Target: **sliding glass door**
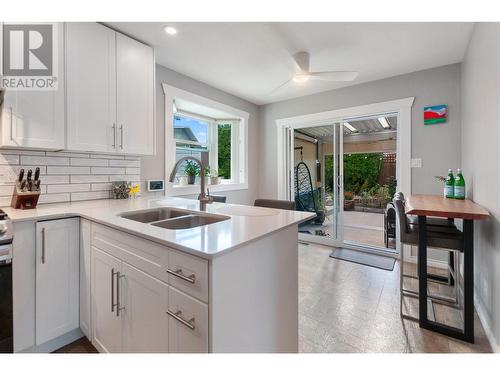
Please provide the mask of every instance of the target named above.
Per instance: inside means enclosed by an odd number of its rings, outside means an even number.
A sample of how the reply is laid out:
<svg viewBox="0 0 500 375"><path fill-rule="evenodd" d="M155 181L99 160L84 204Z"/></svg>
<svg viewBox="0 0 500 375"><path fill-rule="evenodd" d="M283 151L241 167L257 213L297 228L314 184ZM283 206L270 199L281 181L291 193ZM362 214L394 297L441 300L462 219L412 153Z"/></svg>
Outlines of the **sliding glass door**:
<svg viewBox="0 0 500 375"><path fill-rule="evenodd" d="M299 238L306 241L335 246L342 246L343 240L343 221L342 217L343 207L343 128L342 121L332 123L328 124L295 127L291 127L286 130L287 166L287 183L288 199L295 201L297 210L306 211L315 213L316 217L299 226Z"/></svg>

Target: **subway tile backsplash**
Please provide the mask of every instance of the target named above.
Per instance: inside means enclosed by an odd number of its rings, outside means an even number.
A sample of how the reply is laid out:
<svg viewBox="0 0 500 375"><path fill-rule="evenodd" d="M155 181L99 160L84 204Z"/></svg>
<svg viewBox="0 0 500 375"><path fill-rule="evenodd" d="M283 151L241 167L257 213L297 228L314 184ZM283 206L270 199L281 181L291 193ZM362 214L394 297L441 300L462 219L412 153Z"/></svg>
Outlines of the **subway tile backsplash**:
<svg viewBox="0 0 500 375"><path fill-rule="evenodd" d="M0 206L9 206L15 182L21 168L34 170L37 166L40 167L41 193L39 204L88 200L110 198L111 182L123 180L140 183L140 157L121 155L110 155L89 153L53 152L18 150L0 150Z"/></svg>

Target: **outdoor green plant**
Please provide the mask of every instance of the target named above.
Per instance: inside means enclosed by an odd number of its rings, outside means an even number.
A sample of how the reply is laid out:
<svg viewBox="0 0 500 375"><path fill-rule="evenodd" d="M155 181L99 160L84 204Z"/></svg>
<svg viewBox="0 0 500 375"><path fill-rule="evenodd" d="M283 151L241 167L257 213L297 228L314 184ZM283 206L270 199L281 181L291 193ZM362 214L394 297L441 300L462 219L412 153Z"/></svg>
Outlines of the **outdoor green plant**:
<svg viewBox="0 0 500 375"><path fill-rule="evenodd" d="M350 154L344 155L344 186L345 190L355 192L353 193L358 194L365 190L369 190L377 185L377 180L383 164L383 153L364 153L362 154Z"/></svg>
<svg viewBox="0 0 500 375"><path fill-rule="evenodd" d="M349 201L354 199L354 193L349 191L345 191L347 192L344 192L344 199Z"/></svg>
<svg viewBox="0 0 500 375"><path fill-rule="evenodd" d="M325 206L325 205L320 192L318 190L314 190L313 193L313 195L317 211L318 210L324 210Z"/></svg>
<svg viewBox="0 0 500 375"><path fill-rule="evenodd" d="M396 194L397 182L395 176L391 176L386 179L386 184L389 188L389 192L391 197L391 200L393 196L394 198L395 192Z"/></svg>
<svg viewBox="0 0 500 375"><path fill-rule="evenodd" d="M191 160L187 160L185 164L184 172L186 176L195 176L199 175L200 171L200 169L199 165L195 162Z"/></svg>
<svg viewBox="0 0 500 375"><path fill-rule="evenodd" d="M225 179L231 179L231 124L219 124L217 129L218 133L218 175Z"/></svg>

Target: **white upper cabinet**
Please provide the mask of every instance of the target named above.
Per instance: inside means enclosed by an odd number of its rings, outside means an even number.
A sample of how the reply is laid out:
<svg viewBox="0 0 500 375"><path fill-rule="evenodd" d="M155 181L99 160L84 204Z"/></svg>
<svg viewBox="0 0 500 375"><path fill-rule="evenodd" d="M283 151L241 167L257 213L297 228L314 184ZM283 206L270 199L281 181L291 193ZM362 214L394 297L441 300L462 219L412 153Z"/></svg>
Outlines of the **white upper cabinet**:
<svg viewBox="0 0 500 375"><path fill-rule="evenodd" d="M150 155L154 153L154 50L148 46L97 23L68 23L66 27L67 116L68 130L68 149L80 151L113 152L142 155Z"/></svg>
<svg viewBox="0 0 500 375"><path fill-rule="evenodd" d="M154 119L154 52L152 48L121 34L117 33L116 37L117 95L117 118L119 151L134 154L153 154L154 144Z"/></svg>
<svg viewBox="0 0 500 375"><path fill-rule="evenodd" d="M64 65L64 41L63 24L58 24L57 31L58 60L57 64L58 70L57 76L58 82L58 89L53 91L28 91L6 90L4 102L2 106L1 133L1 140L0 147L40 148L57 150L65 148L65 121L64 102L65 98Z"/></svg>
<svg viewBox="0 0 500 375"><path fill-rule="evenodd" d="M67 97L66 101L68 137L67 148L73 150L108 152L116 151L116 76L115 72L116 60L115 42L116 32L98 23L66 23L66 67Z"/></svg>
<svg viewBox="0 0 500 375"><path fill-rule="evenodd" d="M154 155L155 131L154 125L155 69L154 49L96 22L58 24L57 31L58 55L58 91L17 91L7 90L1 108L0 147L7 147L113 153L115 152L138 155Z"/></svg>

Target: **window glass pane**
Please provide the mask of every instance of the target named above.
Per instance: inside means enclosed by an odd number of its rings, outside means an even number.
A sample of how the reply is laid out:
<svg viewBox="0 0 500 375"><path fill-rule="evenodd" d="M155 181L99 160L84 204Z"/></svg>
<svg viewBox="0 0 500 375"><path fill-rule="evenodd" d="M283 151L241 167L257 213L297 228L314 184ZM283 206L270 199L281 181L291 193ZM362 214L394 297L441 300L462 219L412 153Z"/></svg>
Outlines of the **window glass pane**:
<svg viewBox="0 0 500 375"><path fill-rule="evenodd" d="M174 118L174 138L177 140L184 140L190 142L194 142L205 146L208 142L209 127L209 123L199 120L182 116L175 115Z"/></svg>
<svg viewBox="0 0 500 375"><path fill-rule="evenodd" d="M218 130L217 128L218 136L218 175L224 179L231 179L231 124L218 124Z"/></svg>
<svg viewBox="0 0 500 375"><path fill-rule="evenodd" d="M174 118L174 136L176 143L176 161L186 156L192 156L202 161L206 165L208 165L209 156L208 140L209 142L209 123L199 120L183 116L175 115ZM185 162L178 168L176 176L184 176Z"/></svg>

